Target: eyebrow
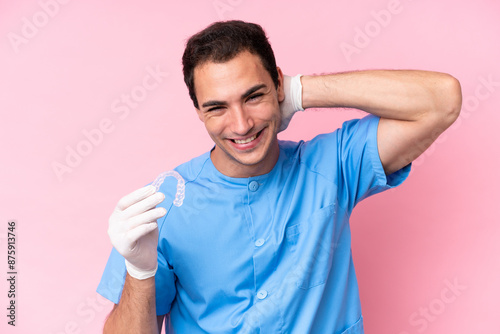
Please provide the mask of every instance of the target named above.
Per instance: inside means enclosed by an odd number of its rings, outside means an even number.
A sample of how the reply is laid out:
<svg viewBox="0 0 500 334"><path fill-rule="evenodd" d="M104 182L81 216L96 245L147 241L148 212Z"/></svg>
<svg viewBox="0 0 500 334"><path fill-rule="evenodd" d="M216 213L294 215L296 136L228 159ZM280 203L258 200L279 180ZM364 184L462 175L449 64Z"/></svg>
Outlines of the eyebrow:
<svg viewBox="0 0 500 334"><path fill-rule="evenodd" d="M242 100L243 99L262 88L266 87L266 85L264 84L259 84L250 88L244 93L241 96ZM204 103L203 103L202 107L207 107L214 106L225 105L228 103L224 101L211 100Z"/></svg>

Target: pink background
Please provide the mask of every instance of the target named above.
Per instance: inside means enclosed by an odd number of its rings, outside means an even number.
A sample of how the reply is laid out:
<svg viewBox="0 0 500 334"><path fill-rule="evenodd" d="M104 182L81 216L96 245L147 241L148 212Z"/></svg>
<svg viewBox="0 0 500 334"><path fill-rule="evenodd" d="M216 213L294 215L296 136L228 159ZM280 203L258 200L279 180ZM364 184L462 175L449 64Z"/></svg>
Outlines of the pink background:
<svg viewBox="0 0 500 334"><path fill-rule="evenodd" d="M196 115L182 79L181 58L186 38L219 19L240 19L261 24L268 33L280 67L289 75L368 69L424 69L451 73L461 81L464 101L461 117L415 164L408 180L400 187L363 201L352 215L353 253L359 282L366 332L378 334L456 333L499 333L500 288L499 159L500 89L500 5L496 0L456 1L407 0L309 1L218 0L190 1L82 1L0 1L0 146L2 159L0 165L0 254L6 254L7 221L17 220L17 327L6 326L7 286L5 278L0 279L0 333L98 333L111 306L95 293L111 247L106 231L109 216L119 198L153 180L156 175L210 149L213 144ZM316 134L335 130L345 120L364 116L357 110L312 110L297 116L280 139L308 139ZM87 154L58 178L52 164L65 164L68 148L82 150ZM168 72L153 90L141 89L147 68ZM84 132L97 128L108 121L106 133L89 147ZM126 115L121 95L135 93L137 104ZM341 45L358 49L354 54L343 54ZM6 276L6 255L1 255L2 276ZM449 284L459 284L458 291L447 290ZM380 12L391 8L390 18Z"/></svg>

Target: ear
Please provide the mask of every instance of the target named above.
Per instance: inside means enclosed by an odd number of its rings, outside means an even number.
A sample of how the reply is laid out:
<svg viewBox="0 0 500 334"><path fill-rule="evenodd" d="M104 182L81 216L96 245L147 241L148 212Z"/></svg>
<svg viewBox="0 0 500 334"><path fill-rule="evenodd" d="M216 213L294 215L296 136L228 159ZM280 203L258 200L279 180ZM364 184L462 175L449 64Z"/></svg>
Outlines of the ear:
<svg viewBox="0 0 500 334"><path fill-rule="evenodd" d="M277 65L278 77L279 82L277 90L278 96L278 101L279 103L283 102L285 98L284 85L284 76L280 68Z"/></svg>

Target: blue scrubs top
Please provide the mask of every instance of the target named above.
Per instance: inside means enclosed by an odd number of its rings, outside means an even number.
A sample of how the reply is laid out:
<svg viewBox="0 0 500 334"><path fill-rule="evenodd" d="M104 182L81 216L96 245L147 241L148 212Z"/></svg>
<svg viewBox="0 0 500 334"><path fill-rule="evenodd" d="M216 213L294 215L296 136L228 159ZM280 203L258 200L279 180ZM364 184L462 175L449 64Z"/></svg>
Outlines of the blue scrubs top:
<svg viewBox="0 0 500 334"><path fill-rule="evenodd" d="M156 309L158 315L170 313L167 323L167 333L317 333L354 334L363 333L363 322L357 282L352 259L349 218L355 205L364 198L401 184L410 172L411 164L386 177L379 157L377 143L378 116L369 115L363 118L348 121L332 133L320 135L307 142L279 141L280 151L278 162L268 174L247 178L234 178L223 175L213 165L208 152L174 169L185 179L185 197L183 205L179 207L172 205L176 189L177 179L171 177L166 179L159 190L167 195L161 205L169 211L159 222L158 271L155 277L156 287ZM115 304L119 302L126 272L123 258L113 248L97 291Z"/></svg>

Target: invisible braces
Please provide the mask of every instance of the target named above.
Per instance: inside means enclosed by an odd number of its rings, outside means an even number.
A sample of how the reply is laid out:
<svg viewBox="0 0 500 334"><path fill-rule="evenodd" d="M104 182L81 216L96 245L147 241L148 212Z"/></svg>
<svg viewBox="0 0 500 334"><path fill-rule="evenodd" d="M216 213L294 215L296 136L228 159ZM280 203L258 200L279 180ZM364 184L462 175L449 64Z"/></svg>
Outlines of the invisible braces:
<svg viewBox="0 0 500 334"><path fill-rule="evenodd" d="M159 191L161 185L164 181L167 176L172 176L176 178L177 180L177 189L173 203L175 206L180 207L183 203L183 201L185 197L185 182L182 176L177 172L173 170L172 170L161 173L153 182L152 185L156 187L156 191Z"/></svg>

